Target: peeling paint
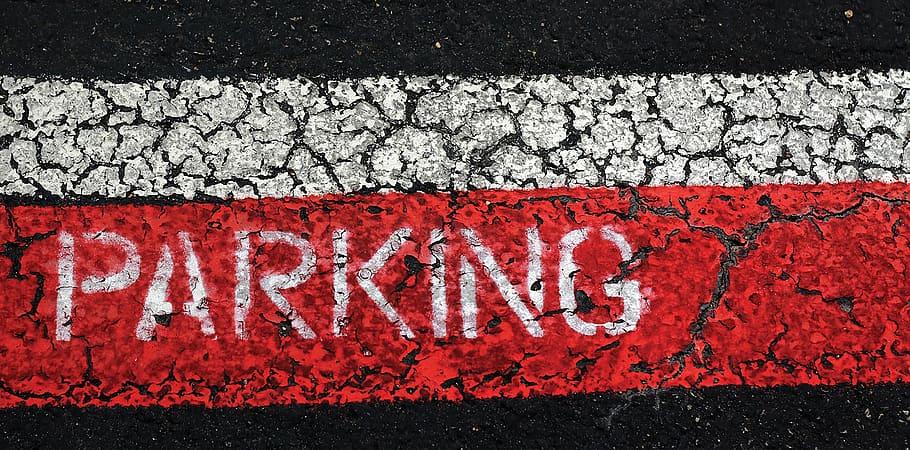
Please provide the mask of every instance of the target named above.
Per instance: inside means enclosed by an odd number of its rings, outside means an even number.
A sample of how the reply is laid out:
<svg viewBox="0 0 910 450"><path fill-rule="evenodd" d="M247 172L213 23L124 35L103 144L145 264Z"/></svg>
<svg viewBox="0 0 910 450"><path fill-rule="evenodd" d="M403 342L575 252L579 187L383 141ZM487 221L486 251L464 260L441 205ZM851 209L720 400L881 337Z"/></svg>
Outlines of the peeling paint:
<svg viewBox="0 0 910 450"><path fill-rule="evenodd" d="M170 405L241 406L304 403L339 403L394 399L458 399L637 390L645 388L900 382L907 379L909 349L901 331L910 313L906 268L910 201L905 184L852 183L822 186L584 188L539 190L343 195L171 205L2 206L0 270L0 405ZM149 322L147 293L163 291L155 282L164 245L178 249L189 241L197 264L183 264L184 252L173 252L167 302L206 306L214 333L206 336L194 311L155 307ZM121 272L130 251L90 239L101 229L135 243L141 272L135 281L109 292L78 287L88 277ZM71 340L54 337L58 283L60 238L73 236ZM588 230L587 240L573 239L571 274L561 272L562 240L577 230ZM635 326L620 325L630 304L623 287L634 283L641 295ZM566 312L588 323L614 323L589 335L571 327ZM533 283L536 245L529 245L530 227L540 240L540 284ZM573 311L567 311L558 286L573 288ZM445 333L439 325L439 289L445 291ZM236 270L239 249L249 255L249 271ZM530 313L538 334L523 321L517 304ZM542 307L538 313L529 292L541 288ZM245 311L242 327L236 323L238 306ZM137 337L137 330L150 330L147 341ZM302 318L313 335L300 331ZM308 266L310 245L316 265ZM446 271L432 269L441 261ZM572 276L571 286L559 277Z"/></svg>
<svg viewBox="0 0 910 450"><path fill-rule="evenodd" d="M121 198L240 199L383 191L425 192L577 186L813 184L858 181L908 181L910 174L910 118L907 101L910 77L905 70L842 73L796 72L780 75L683 74L670 75L482 77L410 76L336 80L284 78L249 81L225 79L153 80L126 83L2 77L0 83L0 193L15 202Z"/></svg>

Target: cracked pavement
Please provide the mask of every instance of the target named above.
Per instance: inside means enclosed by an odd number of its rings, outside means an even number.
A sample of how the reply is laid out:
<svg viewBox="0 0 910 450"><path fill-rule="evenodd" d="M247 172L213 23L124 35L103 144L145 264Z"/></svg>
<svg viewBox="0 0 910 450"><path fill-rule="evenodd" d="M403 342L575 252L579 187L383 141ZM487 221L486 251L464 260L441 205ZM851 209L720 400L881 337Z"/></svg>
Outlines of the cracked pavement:
<svg viewBox="0 0 910 450"><path fill-rule="evenodd" d="M0 0L0 348L0 439L5 447L125 447L167 440L169 447L280 447L296 441L312 447L905 448L910 446L910 341L907 128L910 11L905 0L854 2L683 1L679 2L251 2L62 2ZM544 335L536 338L512 305L523 304ZM624 321L587 336L572 318L591 323ZM497 268L480 260L468 228L486 245ZM69 341L57 340L58 325L71 331Z"/></svg>
<svg viewBox="0 0 910 450"><path fill-rule="evenodd" d="M908 316L906 266L910 194L903 183L841 183L822 187L816 185L592 188L348 195L172 204L119 204L71 206L7 206L0 270L8 275L0 284L12 297L0 306L0 327L13 333L0 340L3 359L43 361L37 378L33 364L3 364L0 404L20 404L249 406L296 403L485 398L707 386L900 382L907 374L908 344L901 329ZM115 233L138 246L138 281L100 292L74 287L71 343L54 337L54 311L59 305L61 230L78 235L71 280L114 273L129 253L115 245L90 242L99 230ZM186 229L194 250L174 251L175 270L167 296L154 302L189 302L195 285L207 291L203 306L216 334L203 337L198 314L155 313L150 343L137 338L136 331L162 263L158 256ZM313 245L312 277L281 289L295 311L271 304L267 279L288 272L303 258L292 246L267 243L265 230L291 231ZM589 337L570 324L573 317L592 324L616 319L628 306L607 285L634 281L642 296L638 323L617 334L602 329ZM437 267L447 267L448 332L435 334L433 278ZM571 251L575 264L565 272L566 237L575 230L605 228L623 236L630 248L593 235ZM525 228L540 230L542 274L533 279ZM470 330L465 309L465 264L474 265L476 308ZM239 230L250 230L247 275L234 277ZM237 292L252 292L243 329L249 338L235 338ZM509 302L509 284L530 311L540 338ZM486 261L462 229L475 230L495 262ZM241 279L259 281L263 291L237 290ZM407 235L382 251L384 241L400 234L407 226ZM314 334L293 331L302 316ZM351 281L340 298L337 274ZM534 290L542 292L540 308L528 300ZM363 280L370 280L385 297L378 299ZM338 247L338 229L346 229L346 246ZM189 251L203 271L193 276ZM343 334L331 331L341 318ZM124 355L133 355L133 364L122 364ZM347 307L338 317L339 298ZM445 243L440 254L432 246Z"/></svg>
<svg viewBox="0 0 910 450"><path fill-rule="evenodd" d="M11 198L73 199L154 197L199 198L256 198L381 191L451 191L576 186L813 184L858 181L907 181L910 177L910 117L907 113L910 71L835 73L794 72L783 75L564 76L500 77L382 77L347 80L289 79L238 80L222 79L158 80L127 83L0 77L0 193Z"/></svg>
<svg viewBox="0 0 910 450"><path fill-rule="evenodd" d="M0 303L0 359L42 361L43 367L6 363L0 374L0 404L163 405L247 406L295 403L484 398L707 386L900 382L908 375L902 325L907 319L906 224L910 224L910 114L906 113L910 72L794 73L784 75L448 77L383 77L352 80L270 79L255 80L203 79L121 83L0 77L0 243L0 285L10 301ZM528 228L538 230L537 262Z"/></svg>

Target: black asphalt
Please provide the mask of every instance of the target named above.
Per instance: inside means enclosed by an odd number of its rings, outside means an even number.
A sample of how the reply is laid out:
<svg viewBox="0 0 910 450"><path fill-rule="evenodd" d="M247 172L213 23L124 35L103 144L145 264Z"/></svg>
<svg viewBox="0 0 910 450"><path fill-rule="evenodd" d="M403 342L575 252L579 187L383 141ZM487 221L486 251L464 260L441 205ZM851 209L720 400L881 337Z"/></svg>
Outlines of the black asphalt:
<svg viewBox="0 0 910 450"><path fill-rule="evenodd" d="M910 4L905 0L854 1L834 0L679 0L451 1L393 2L382 0L250 1L207 1L187 0L163 2L111 0L58 2L0 0L0 73L19 75L60 75L69 77L117 79L165 77L263 75L364 76L401 73L418 74L630 73L696 71L767 72L799 69L910 68Z"/></svg>
<svg viewBox="0 0 910 450"><path fill-rule="evenodd" d="M369 76L384 74L462 74L741 72L762 73L804 69L910 68L910 4L905 0L857 1L824 0L612 1L455 1L422 3L342 0L303 2L102 1L34 2L0 0L0 74L124 80L162 77ZM409 447L478 448L501 447L559 448L666 447L787 447L808 448L907 447L910 443L910 390L904 385L875 386L673 389L640 393L450 402L394 403L217 410L192 407L130 409L118 408L0 408L0 448L191 447Z"/></svg>
<svg viewBox="0 0 910 450"><path fill-rule="evenodd" d="M495 448L865 448L907 448L910 423L910 390L892 384L873 387L848 387L830 388L786 387L765 389L728 387L697 390L673 389L629 395L604 394L558 398L506 399L450 403L446 402L357 404L340 407L275 407L240 410L191 408L99 409L61 408L0 410L0 444L5 448L226 448Z"/></svg>

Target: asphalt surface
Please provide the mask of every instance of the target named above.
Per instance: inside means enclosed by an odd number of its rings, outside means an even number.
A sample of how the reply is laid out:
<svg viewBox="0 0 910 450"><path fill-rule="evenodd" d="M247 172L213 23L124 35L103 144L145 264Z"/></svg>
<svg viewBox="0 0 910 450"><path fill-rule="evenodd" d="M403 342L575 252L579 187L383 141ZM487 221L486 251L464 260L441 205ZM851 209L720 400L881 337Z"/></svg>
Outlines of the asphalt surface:
<svg viewBox="0 0 910 450"><path fill-rule="evenodd" d="M761 389L728 387L699 390L670 389L622 395L606 394L552 398L471 400L460 403L438 402L355 404L344 406L311 406L205 410L198 408L44 408L0 410L0 436L8 448L84 448L153 447L167 444L169 448L230 447L252 448L279 447L312 448L748 448L905 448L910 417L910 392L900 385L829 388L786 387Z"/></svg>
<svg viewBox="0 0 910 450"><path fill-rule="evenodd" d="M443 2L280 1L246 2L126 2L114 0L89 2L7 1L0 2L0 70L8 75L60 76L109 79L247 75L355 77L389 74L497 74L613 72L623 73L676 72L776 72L794 69L910 68L910 12L902 0L866 2L818 0L801 1L765 0L679 1L663 0L642 2L612 1L520 2L451 1Z"/></svg>
<svg viewBox="0 0 910 450"><path fill-rule="evenodd" d="M0 2L0 71L3 75L121 81L208 76L260 79L271 76L326 78L448 74L475 75L681 73L783 73L794 70L910 69L910 9L902 1L858 2L729 2L678 2L535 4L500 2L495 6L461 2L444 4L315 2L302 6L289 2L263 2L253 6L187 2L163 4L144 2ZM298 446L441 447L693 447L906 447L909 441L910 390L904 385L873 386L673 389L637 393L462 402L391 403L214 410L192 407L138 409L22 408L0 410L0 439L13 448L53 447L152 446L163 441L181 446Z"/></svg>

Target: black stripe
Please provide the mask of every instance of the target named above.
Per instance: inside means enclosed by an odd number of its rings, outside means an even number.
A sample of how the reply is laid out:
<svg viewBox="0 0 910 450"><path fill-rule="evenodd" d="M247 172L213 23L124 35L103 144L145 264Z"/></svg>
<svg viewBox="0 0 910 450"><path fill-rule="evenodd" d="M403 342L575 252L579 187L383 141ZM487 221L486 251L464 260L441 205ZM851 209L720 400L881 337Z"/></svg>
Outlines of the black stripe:
<svg viewBox="0 0 910 450"><path fill-rule="evenodd" d="M344 406L286 407L211 410L189 407L132 409L28 408L0 410L0 434L5 448L69 448L172 447L222 447L229 444L234 448L298 447L469 448L521 447L525 448L700 447L745 448L770 447L822 448L905 447L910 441L910 389L905 385L881 385L870 387L781 387L768 389L729 387L692 390L674 389L622 395L612 394L455 402L357 404Z"/></svg>
<svg viewBox="0 0 910 450"><path fill-rule="evenodd" d="M837 0L597 1L556 1L476 0L437 2L390 2L382 0L352 0L230 2L187 0L166 3L116 0L59 2L2 0L0 4L0 71L6 74L111 79L229 75L292 75L361 76L384 74L504 74L610 72L768 72L795 69L910 68L910 4L906 0L852 1Z"/></svg>

